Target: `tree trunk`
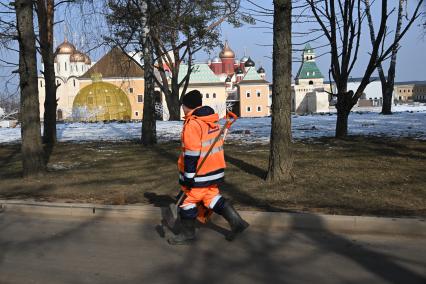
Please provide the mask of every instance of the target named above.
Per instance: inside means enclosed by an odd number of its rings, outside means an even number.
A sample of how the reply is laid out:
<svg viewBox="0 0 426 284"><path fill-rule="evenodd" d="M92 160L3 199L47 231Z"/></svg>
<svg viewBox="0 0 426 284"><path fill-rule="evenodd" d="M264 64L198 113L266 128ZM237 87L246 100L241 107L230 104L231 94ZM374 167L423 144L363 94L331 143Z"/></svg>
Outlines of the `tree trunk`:
<svg viewBox="0 0 426 284"><path fill-rule="evenodd" d="M387 115L393 114L391 110L392 108L393 88L393 84L391 84L387 83L386 86L385 90L382 91L383 97L382 114Z"/></svg>
<svg viewBox="0 0 426 284"><path fill-rule="evenodd" d="M148 6L145 0L142 5L143 13L142 11L143 16L142 23L144 28L142 42L143 46L144 70L144 77L145 83L144 94L145 94L143 111L142 130L142 136L141 138L143 145L148 146L156 144L157 140L156 133L155 104L153 61L152 44L149 35L149 26L147 18L148 16Z"/></svg>
<svg viewBox="0 0 426 284"><path fill-rule="evenodd" d="M348 132L348 120L349 112L342 110L338 110L337 114L336 129L336 138L344 138L347 136Z"/></svg>
<svg viewBox="0 0 426 284"><path fill-rule="evenodd" d="M54 62L53 39L54 9L54 0L37 0L37 8L39 28L40 47L44 65L45 91L44 116L44 122L43 143L52 145L56 143L56 119L57 107L56 90L55 77Z"/></svg>
<svg viewBox="0 0 426 284"><path fill-rule="evenodd" d="M273 49L273 72L272 117L269 164L267 176L266 180L270 182L285 181L290 181L293 177L292 171L294 159L292 151L291 112L291 62L292 64L291 51L292 46L291 39L291 19L292 5L291 0L274 0Z"/></svg>
<svg viewBox="0 0 426 284"><path fill-rule="evenodd" d="M169 98L168 102L169 116L169 120L171 120L176 121L181 120L180 107L181 109L180 99L179 94L180 96L179 87L173 84L172 87L171 97Z"/></svg>
<svg viewBox="0 0 426 284"><path fill-rule="evenodd" d="M346 87L343 83L338 90L337 101L336 105L337 113L336 130L335 135L336 138L345 138L348 134L348 118L350 111L352 107L353 91L346 92Z"/></svg>
<svg viewBox="0 0 426 284"><path fill-rule="evenodd" d="M390 66L389 66L387 79L386 84L386 88L382 91L383 97L382 114L389 115L387 114L392 114L391 108L392 106L392 100L393 94L394 84L396 69L396 62L399 45L395 44L392 50ZM403 4L404 0L399 0L397 24L395 32L394 43L398 42L401 32L403 12Z"/></svg>
<svg viewBox="0 0 426 284"><path fill-rule="evenodd" d="M32 0L16 0L15 3L19 49L19 71L20 77L21 107L20 111L21 119L21 136L22 142L21 146L23 169L23 173L24 177L34 176L44 172L45 168L43 157L43 150L41 141L39 103L38 93L35 39L33 20L33 11Z"/></svg>

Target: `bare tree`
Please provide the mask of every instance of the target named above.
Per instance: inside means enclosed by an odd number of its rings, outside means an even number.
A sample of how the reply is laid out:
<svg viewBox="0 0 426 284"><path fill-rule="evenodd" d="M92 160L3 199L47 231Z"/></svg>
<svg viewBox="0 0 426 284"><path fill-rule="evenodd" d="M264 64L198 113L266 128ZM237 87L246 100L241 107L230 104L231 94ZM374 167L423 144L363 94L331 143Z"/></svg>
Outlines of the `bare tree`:
<svg viewBox="0 0 426 284"><path fill-rule="evenodd" d="M359 86L355 92L347 90L348 79L358 58L362 28L362 22L365 16L365 9L363 8L361 0L306 0L310 7L312 12L326 37L330 47L331 63L330 71L336 85L337 94L332 94L337 97L336 110L337 108L336 137L341 138L346 137L348 133L348 117L353 106L356 105L363 92L370 81L371 76L379 64L388 58L394 48L419 16L419 9L423 0L419 1L413 15L401 32L398 38L394 40L392 44L386 47L387 23L389 16L387 7L388 1L382 0L381 5L380 22L377 34L372 41L372 49L369 55L369 59Z"/></svg>
<svg viewBox="0 0 426 284"><path fill-rule="evenodd" d="M43 124L44 128L43 135L43 142L52 145L56 143L56 122L57 102L56 93L57 87L55 81L54 59L55 57L53 47L55 0L35 0L35 10L37 14L39 33L39 38L40 52L42 57L44 68L42 72L45 80L45 91L44 114L44 119Z"/></svg>
<svg viewBox="0 0 426 284"><path fill-rule="evenodd" d="M381 62L378 62L377 67L378 72L381 83L382 91L383 102L382 109L382 114L389 115L387 114L392 114L391 107L392 109L392 101L394 85L395 77L396 65L397 53L399 49L399 45L397 41L398 41L400 36L402 24L403 16L403 5L406 0L399 0L396 28L394 38L394 45L392 49L391 55L391 59L388 71L387 76L385 76L382 64ZM372 20L370 5L371 7L370 0L364 0L366 8L366 14L370 31L370 36L372 44L374 43L375 35L373 19Z"/></svg>
<svg viewBox="0 0 426 284"><path fill-rule="evenodd" d="M146 0L142 2L141 9L141 24L143 28L141 41L143 49L144 71L144 75L145 87L144 91L145 97L143 109L142 135L141 140L144 146L155 145L157 141L156 132L156 123L155 104L154 81L154 76L152 42L150 37L149 14L150 1Z"/></svg>
<svg viewBox="0 0 426 284"><path fill-rule="evenodd" d="M180 120L180 98L186 91L190 78L194 54L203 48L209 50L219 44L220 24L226 21L239 26L242 20L249 21L249 17L238 16L237 11L241 0L211 0L205 1L175 0L171 1L161 0L153 0L150 11L150 35L156 58L155 67L159 74L159 79L155 75L154 80L164 94L171 120ZM139 33L142 29L140 21L134 21L141 18L140 1L132 0L109 0L110 13L107 18L113 30L114 41L119 41L123 46L133 45L137 49L141 50ZM184 75L180 74L182 63L188 64Z"/></svg>
<svg viewBox="0 0 426 284"><path fill-rule="evenodd" d="M19 69L21 97L21 131L22 143L21 147L23 167L23 173L24 177L28 177L38 175L45 171L45 164L43 158L43 150L40 129L40 121L39 104L37 80L37 72L36 55L33 11L32 0L16 0L14 3L16 14L17 34L17 38L19 45Z"/></svg>
<svg viewBox="0 0 426 284"><path fill-rule="evenodd" d="M272 119L270 145L269 167L268 168L267 181L274 182L283 180L286 181L291 180L294 157L292 153L291 112L291 73L292 59L291 22L292 5L291 0L274 0L273 47L273 76L272 99Z"/></svg>

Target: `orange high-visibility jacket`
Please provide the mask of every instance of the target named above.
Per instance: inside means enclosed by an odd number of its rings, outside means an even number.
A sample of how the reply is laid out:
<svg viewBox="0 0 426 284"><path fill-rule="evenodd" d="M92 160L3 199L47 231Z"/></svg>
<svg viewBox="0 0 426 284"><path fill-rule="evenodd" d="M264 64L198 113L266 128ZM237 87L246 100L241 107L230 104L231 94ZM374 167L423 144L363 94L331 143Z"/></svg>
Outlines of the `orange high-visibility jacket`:
<svg viewBox="0 0 426 284"><path fill-rule="evenodd" d="M222 137L218 140L195 178L196 170L203 160L215 139L220 134L219 115L215 114L213 109L207 106L203 106L196 109L191 112L186 116L181 136L182 146L182 152L179 157L178 164L180 174L179 179L180 185L189 186L188 179L194 178L193 187L205 187L223 182L224 178L225 161L224 157L223 142Z"/></svg>

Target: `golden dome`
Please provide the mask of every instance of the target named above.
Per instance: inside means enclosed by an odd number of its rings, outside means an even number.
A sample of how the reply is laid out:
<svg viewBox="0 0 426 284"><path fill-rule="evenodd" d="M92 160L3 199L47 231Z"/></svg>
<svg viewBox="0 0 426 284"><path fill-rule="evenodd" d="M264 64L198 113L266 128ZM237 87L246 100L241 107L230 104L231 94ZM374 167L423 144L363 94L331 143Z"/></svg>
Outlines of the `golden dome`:
<svg viewBox="0 0 426 284"><path fill-rule="evenodd" d="M70 56L70 62L85 62L86 58L85 59L85 54L82 53L77 50Z"/></svg>
<svg viewBox="0 0 426 284"><path fill-rule="evenodd" d="M109 83L101 81L99 76L98 80L94 80L92 84L86 86L79 91L73 102L73 107L72 111L74 121L93 121L126 120L131 120L132 108L130 102L126 93L121 88Z"/></svg>
<svg viewBox="0 0 426 284"><path fill-rule="evenodd" d="M87 65L91 65L91 60L89 56L85 54L84 53L85 59L84 63Z"/></svg>
<svg viewBox="0 0 426 284"><path fill-rule="evenodd" d="M64 42L58 46L56 50L56 54L71 54L75 52L76 50L75 46L73 44L69 43L67 39L65 38Z"/></svg>
<svg viewBox="0 0 426 284"><path fill-rule="evenodd" d="M220 52L219 56L221 59L224 58L230 58L234 59L235 58L235 54L229 46L227 41L225 41L225 44L223 50Z"/></svg>

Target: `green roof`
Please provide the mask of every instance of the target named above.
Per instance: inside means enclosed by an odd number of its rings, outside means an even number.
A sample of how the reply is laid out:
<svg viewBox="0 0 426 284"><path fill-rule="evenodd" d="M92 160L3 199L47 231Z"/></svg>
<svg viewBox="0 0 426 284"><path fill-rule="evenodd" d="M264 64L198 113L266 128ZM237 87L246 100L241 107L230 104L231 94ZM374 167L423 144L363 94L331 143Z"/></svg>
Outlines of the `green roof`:
<svg viewBox="0 0 426 284"><path fill-rule="evenodd" d="M190 75L190 79L189 83L222 83L220 80L213 72L207 64L196 64L192 65L193 70ZM181 64L180 67L178 80L181 81L187 73L188 67L189 66L185 64Z"/></svg>
<svg viewBox="0 0 426 284"><path fill-rule="evenodd" d="M303 62L296 76L296 79L317 79L324 78L321 72L314 61L307 61Z"/></svg>
<svg viewBox="0 0 426 284"><path fill-rule="evenodd" d="M309 43L307 43L304 48L304 52L313 53L313 50Z"/></svg>
<svg viewBox="0 0 426 284"><path fill-rule="evenodd" d="M255 68L256 67L249 67L249 68L246 74L242 80L242 81L246 81L251 80L249 81L255 80L264 81L260 75L257 72Z"/></svg>

